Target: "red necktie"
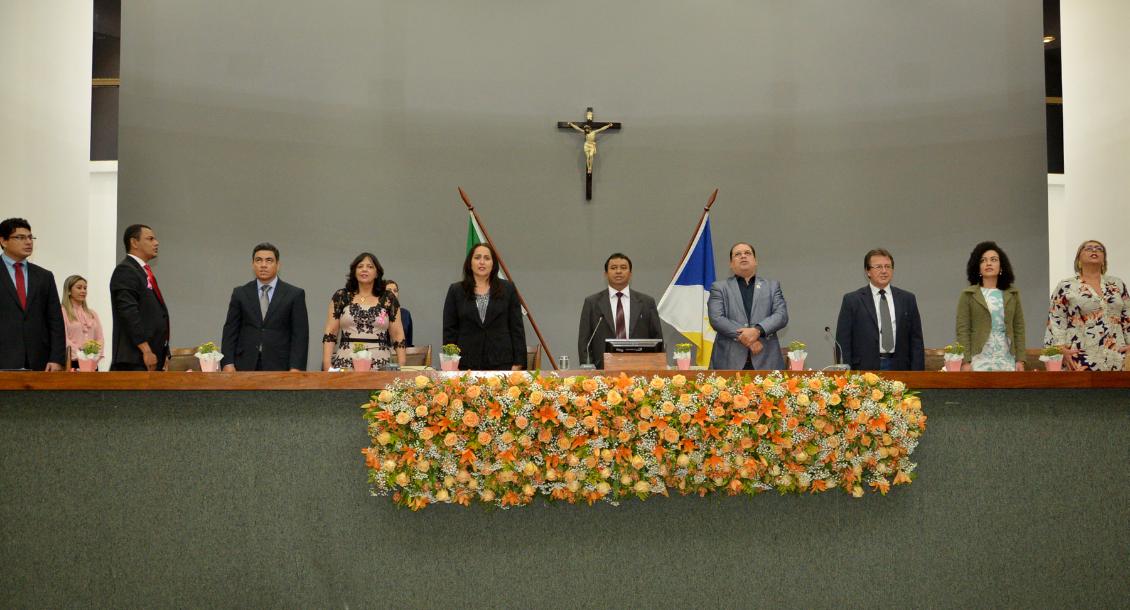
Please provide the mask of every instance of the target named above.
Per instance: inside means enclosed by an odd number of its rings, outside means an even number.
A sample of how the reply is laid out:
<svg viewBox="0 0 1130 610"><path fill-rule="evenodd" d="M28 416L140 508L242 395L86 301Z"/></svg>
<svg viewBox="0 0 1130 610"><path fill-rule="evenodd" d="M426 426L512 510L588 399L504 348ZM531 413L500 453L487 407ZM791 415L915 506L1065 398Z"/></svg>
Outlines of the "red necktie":
<svg viewBox="0 0 1130 610"><path fill-rule="evenodd" d="M14 264L15 274L15 282L17 295L22 309L26 310L27 304L26 290L24 274L22 268L22 262L18 262Z"/></svg>
<svg viewBox="0 0 1130 610"><path fill-rule="evenodd" d="M615 317L617 339L626 339L625 317L622 302L623 292L617 292L617 305Z"/></svg>
<svg viewBox="0 0 1130 610"><path fill-rule="evenodd" d="M155 277L151 270L150 266L147 264L143 266L147 274L148 280L158 300L162 305L164 303L163 297Z"/></svg>

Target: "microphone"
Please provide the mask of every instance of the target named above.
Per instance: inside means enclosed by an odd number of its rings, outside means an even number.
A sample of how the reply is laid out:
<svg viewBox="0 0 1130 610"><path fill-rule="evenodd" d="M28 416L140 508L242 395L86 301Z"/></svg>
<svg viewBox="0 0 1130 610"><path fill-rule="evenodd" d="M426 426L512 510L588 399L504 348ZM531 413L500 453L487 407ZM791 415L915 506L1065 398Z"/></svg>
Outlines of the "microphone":
<svg viewBox="0 0 1130 610"><path fill-rule="evenodd" d="M824 326L825 338L833 344L833 352L834 364L824 367L822 371L850 371L850 365L842 362L842 347L835 338L835 334L830 326Z"/></svg>
<svg viewBox="0 0 1130 610"><path fill-rule="evenodd" d="M594 327L594 330L585 346L584 360L581 366L582 370L595 369L595 365L591 361L591 344L598 330L600 325L603 321L603 315L600 315Z"/></svg>

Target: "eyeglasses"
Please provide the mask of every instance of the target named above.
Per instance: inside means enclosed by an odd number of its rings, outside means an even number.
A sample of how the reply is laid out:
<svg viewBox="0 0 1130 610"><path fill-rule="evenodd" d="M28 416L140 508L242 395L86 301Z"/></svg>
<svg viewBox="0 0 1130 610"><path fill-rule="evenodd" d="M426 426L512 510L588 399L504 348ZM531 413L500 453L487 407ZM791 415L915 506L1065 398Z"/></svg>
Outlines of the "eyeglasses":
<svg viewBox="0 0 1130 610"><path fill-rule="evenodd" d="M8 238L9 240L24 241L35 241L37 238L33 235L30 234L26 235L19 234L21 235L13 235Z"/></svg>
<svg viewBox="0 0 1130 610"><path fill-rule="evenodd" d="M882 264L880 265L871 265L869 268L872 270L892 270L894 265L888 264Z"/></svg>
<svg viewBox="0 0 1130 610"><path fill-rule="evenodd" d="M1101 253L1105 252L1105 248L1103 246L1095 245L1088 245L1084 247L1083 246L1082 251L1089 252L1096 252Z"/></svg>

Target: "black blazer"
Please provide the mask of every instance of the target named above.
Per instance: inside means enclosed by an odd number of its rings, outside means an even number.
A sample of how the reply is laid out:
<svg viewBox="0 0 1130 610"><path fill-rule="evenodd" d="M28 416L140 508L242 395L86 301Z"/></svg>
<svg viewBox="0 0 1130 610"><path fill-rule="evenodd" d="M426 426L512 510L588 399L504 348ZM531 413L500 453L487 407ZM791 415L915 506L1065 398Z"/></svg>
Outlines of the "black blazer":
<svg viewBox="0 0 1130 610"><path fill-rule="evenodd" d="M65 366L65 330L58 293L53 275L50 271L24 260L28 276L26 288L26 310L20 306L15 286L5 267L0 262L0 281L3 285L0 296L0 369L17 369L44 370L49 361Z"/></svg>
<svg viewBox="0 0 1130 610"><path fill-rule="evenodd" d="M523 317L517 293L512 283L502 280L502 289L500 297L491 296L484 322L481 322L474 299L467 297L460 282L453 283L447 292L443 312L442 344L456 344L461 348L460 370L492 370L509 369L516 364L525 369L527 362Z"/></svg>
<svg viewBox="0 0 1130 610"><path fill-rule="evenodd" d="M406 347L414 347L413 336L413 324L411 315L409 311L401 306L400 310L400 314L402 325L404 331L405 343Z"/></svg>
<svg viewBox="0 0 1130 610"><path fill-rule="evenodd" d="M836 339L842 351L843 359L854 370L879 370L879 325L870 285L844 295L837 322ZM914 293L890 286L895 312L895 357L891 370L924 370L924 347L921 321Z"/></svg>
<svg viewBox="0 0 1130 610"><path fill-rule="evenodd" d="M138 344L147 342L157 358L157 368L162 369L169 354L169 315L167 306L158 300L155 293L148 285L147 276L142 266L128 255L115 267L110 280L110 286L113 326L113 343L111 369L117 364L134 365L145 365Z"/></svg>
<svg viewBox="0 0 1130 610"><path fill-rule="evenodd" d="M598 370L603 368L605 338L615 338L615 316L612 310L607 287L603 290L587 297L584 301L580 318L578 337L578 353L581 360L579 364L586 364L586 346L590 349L588 363L592 363ZM663 338L662 329L654 298L632 288L629 293L630 299L630 320L626 320L629 338Z"/></svg>
<svg viewBox="0 0 1130 610"><path fill-rule="evenodd" d="M279 279L264 319L260 312L258 284L255 280L233 289L223 330L221 351L224 355L220 365L234 364L239 371L254 371L261 354L261 370L269 371L306 370L309 338L308 316L304 290Z"/></svg>

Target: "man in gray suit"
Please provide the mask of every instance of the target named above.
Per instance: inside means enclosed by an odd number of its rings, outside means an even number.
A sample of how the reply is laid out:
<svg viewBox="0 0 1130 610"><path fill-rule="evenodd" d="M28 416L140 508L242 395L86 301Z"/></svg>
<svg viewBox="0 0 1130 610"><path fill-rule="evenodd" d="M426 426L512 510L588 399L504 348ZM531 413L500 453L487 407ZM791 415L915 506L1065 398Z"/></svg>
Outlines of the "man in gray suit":
<svg viewBox="0 0 1130 610"><path fill-rule="evenodd" d="M717 334L711 357L711 368L722 370L779 370L785 367L777 335L788 323L787 307L779 283L774 280L757 276L757 260L753 246L740 241L730 249L730 267L734 275L726 279L716 281L711 287L708 303L709 321Z"/></svg>
<svg viewBox="0 0 1130 610"><path fill-rule="evenodd" d="M579 326L578 341L578 352L583 364L593 364L598 369L603 369L605 338L639 339L650 338L662 338L662 330L655 300L650 296L628 287L632 271L632 261L624 254L618 252L609 256L605 263L606 288L586 298L583 305Z"/></svg>

